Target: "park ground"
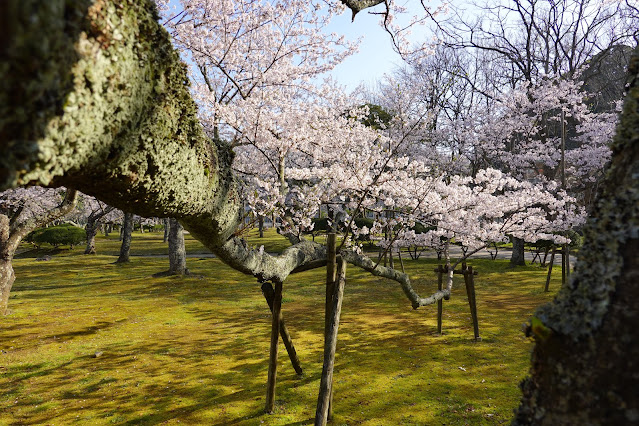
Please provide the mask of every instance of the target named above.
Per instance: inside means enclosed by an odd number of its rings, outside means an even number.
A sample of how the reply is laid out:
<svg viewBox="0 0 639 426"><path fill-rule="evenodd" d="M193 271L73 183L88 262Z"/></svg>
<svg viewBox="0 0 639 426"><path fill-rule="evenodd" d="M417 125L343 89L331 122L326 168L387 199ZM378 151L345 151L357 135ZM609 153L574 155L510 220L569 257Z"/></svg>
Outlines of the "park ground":
<svg viewBox="0 0 639 426"><path fill-rule="evenodd" d="M281 344L275 414L264 414L270 326L270 313L256 281L229 268L216 259L197 256L207 250L187 235L189 277L155 277L169 266L161 234L134 234L131 260L130 264L113 264L120 246L115 235L97 239L98 255L83 255L81 249L54 251L29 251L26 245L14 263L17 278L10 301L10 314L2 319L0 341L0 424L132 424L303 425L313 422L322 365L324 270L320 269L292 276L284 284L283 313L305 371L302 377L296 375ZM511 269L506 260L473 259L470 263L478 272L476 287L481 341L475 343L464 284L457 281L451 300L444 303L443 336L436 333L436 305L413 310L397 284L349 267L338 339L334 384L334 425L423 425L508 424L521 394L517 386L527 373L532 342L522 334L522 325L540 304L549 301L560 285L561 268L555 267L549 293L542 292L547 270L532 265ZM428 294L436 290L435 258L404 261L419 294ZM286 245L271 234L264 241L268 251L276 251ZM35 260L48 252L52 259L45 261ZM255 237L249 239L254 245L263 243Z"/></svg>

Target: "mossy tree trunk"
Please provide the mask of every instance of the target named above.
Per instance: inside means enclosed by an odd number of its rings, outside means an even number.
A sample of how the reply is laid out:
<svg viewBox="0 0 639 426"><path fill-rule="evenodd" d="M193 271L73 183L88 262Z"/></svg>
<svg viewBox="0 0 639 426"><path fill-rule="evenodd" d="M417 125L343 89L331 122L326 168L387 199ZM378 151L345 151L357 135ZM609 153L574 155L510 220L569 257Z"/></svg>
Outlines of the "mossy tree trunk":
<svg viewBox="0 0 639 426"><path fill-rule="evenodd" d="M12 265L12 261L15 250L15 244L11 244L10 239L10 223L9 219L6 215L0 214L0 314L6 315L9 297L12 286L15 280L15 274Z"/></svg>
<svg viewBox="0 0 639 426"><path fill-rule="evenodd" d="M531 377L522 383L523 397L514 424L521 425L535 424L560 425L639 424L639 231L639 51L638 47L629 67L630 84L614 143L612 161L594 205L593 212L584 229L584 244L579 253L579 262L567 285L562 288L553 302L538 309L527 331L537 340L532 356Z"/></svg>
<svg viewBox="0 0 639 426"><path fill-rule="evenodd" d="M64 200L59 206L43 215L39 217L35 217L24 221L19 221L19 216L10 218L4 214L0 214L0 315L7 315L8 302L12 286L15 281L15 274L12 265L12 260L19 245L23 238L32 231L49 223L71 212L75 206L77 194L75 190L68 190Z"/></svg>

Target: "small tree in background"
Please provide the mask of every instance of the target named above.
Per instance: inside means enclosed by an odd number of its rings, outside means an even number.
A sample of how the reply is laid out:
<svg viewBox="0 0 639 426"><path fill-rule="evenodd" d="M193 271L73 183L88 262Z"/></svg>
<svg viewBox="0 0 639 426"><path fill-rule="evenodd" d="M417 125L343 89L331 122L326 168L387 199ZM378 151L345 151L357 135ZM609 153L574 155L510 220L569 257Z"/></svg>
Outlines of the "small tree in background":
<svg viewBox="0 0 639 426"><path fill-rule="evenodd" d="M0 314L5 315L7 311L8 302L10 291L15 280L15 275L12 265L12 261L19 244L25 236L34 230L64 216L72 211L76 202L76 190L47 189L38 187L12 189L0 193Z"/></svg>

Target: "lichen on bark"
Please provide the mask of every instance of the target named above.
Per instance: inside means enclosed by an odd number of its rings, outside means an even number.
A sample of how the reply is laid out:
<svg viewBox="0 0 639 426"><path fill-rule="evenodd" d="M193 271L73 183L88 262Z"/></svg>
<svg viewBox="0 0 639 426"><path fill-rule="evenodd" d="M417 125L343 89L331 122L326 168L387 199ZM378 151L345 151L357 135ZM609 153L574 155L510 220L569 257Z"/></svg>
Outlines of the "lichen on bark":
<svg viewBox="0 0 639 426"><path fill-rule="evenodd" d="M7 142L0 150L0 186L4 188L26 184L77 187L118 207L133 206L137 213L149 216L210 217L223 243L232 233L240 215L234 180L228 175L229 164L219 164L218 152L223 151L222 159L227 160L224 143L208 139L197 119L197 108L189 93L189 83L184 65L170 43L169 35L158 23L154 4L150 1L86 2L51 1L42 17L38 10L42 2L27 0L23 2L11 1L6 5L8 22L42 21L43 32L25 29L19 26L11 27L9 32L17 47L4 51L1 66L2 96L12 101L3 106L0 133ZM57 64L22 78L31 60L37 68L42 61ZM44 106L37 102L21 102L44 93L49 102ZM39 54L28 46L41 44L57 49Z"/></svg>
<svg viewBox="0 0 639 426"><path fill-rule="evenodd" d="M231 168L233 154L228 144L205 135L197 117L197 108L190 94L186 68L171 44L169 35L159 23L155 4L149 0L74 2L53 0L51 8L60 12L49 16L57 25L43 25L47 32L25 31L19 25L10 29L11 38L20 39L20 46L40 44L63 46L58 53L53 52L49 59L57 64L46 76L36 74L21 78L17 64L28 62L33 52L26 48L13 50L3 57L0 78L4 95L8 86L16 85L16 89L8 95L20 108L4 108L6 115L0 134L7 136L7 143L0 146L0 189L20 185L67 186L95 196L113 206L145 216L177 217L186 228L224 261L246 273L267 277L285 277L297 264L321 255L323 250L310 244L288 250L285 255L275 258L246 246L233 236L239 222L242 207L238 187ZM41 2L34 0L10 0L6 19L18 22L28 21ZM19 100L35 92L49 94L51 107L45 110L28 102L21 104ZM67 14L75 17L68 32L65 26ZM22 153L16 146L31 147ZM64 76L65 85L56 81ZM35 125L22 117L38 121Z"/></svg>
<svg viewBox="0 0 639 426"><path fill-rule="evenodd" d="M575 340L591 335L593 331L600 327L609 307L610 299L619 278L624 272L625 245L631 240L639 238L639 161L636 147L639 141L639 56L637 49L629 67L629 74L635 77L626 96L624 107L612 147L613 155L605 180L601 187L593 212L584 229L584 244L579 253L579 263L567 286L562 288L553 302L540 308L536 314L546 326Z"/></svg>
<svg viewBox="0 0 639 426"><path fill-rule="evenodd" d="M613 145L613 157L593 211L584 230L585 243L579 254L579 261L572 279L567 286L561 289L553 302L538 309L536 318L546 333L542 336L534 332L536 342L532 355L531 376L521 384L523 395L513 425L552 424L636 424L639 420L639 341L637 334L639 323L639 287L636 282L639 275L639 230L639 48L637 48L629 68L631 81Z"/></svg>

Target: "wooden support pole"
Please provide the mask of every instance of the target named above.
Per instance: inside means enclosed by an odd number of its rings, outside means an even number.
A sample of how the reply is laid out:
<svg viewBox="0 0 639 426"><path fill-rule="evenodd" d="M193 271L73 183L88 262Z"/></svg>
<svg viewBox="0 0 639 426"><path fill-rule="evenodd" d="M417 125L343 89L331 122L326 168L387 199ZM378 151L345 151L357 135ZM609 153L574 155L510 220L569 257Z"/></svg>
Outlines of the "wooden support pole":
<svg viewBox="0 0 639 426"><path fill-rule="evenodd" d="M547 257L549 252L549 248L546 248L544 254L543 260L542 262L542 266L545 266L546 264Z"/></svg>
<svg viewBox="0 0 639 426"><path fill-rule="evenodd" d="M327 234L327 252L326 287L325 314L325 329L324 331L325 343L328 339L332 315L333 301L335 292L336 280L336 265L337 261L336 246L336 232L331 232ZM330 387L330 394L328 400L328 406L327 419L332 419L332 381Z"/></svg>
<svg viewBox="0 0 639 426"><path fill-rule="evenodd" d="M337 276L335 290L331 302L331 315L329 323L329 331L325 337L323 367L315 419L315 426L325 426L329 418L329 412L330 400L332 396L332 383L338 330L339 326L346 272L346 262L342 259L340 259L337 266Z"/></svg>
<svg viewBox="0 0 639 426"><path fill-rule="evenodd" d="M272 316L272 322L269 365L268 374L267 389L266 404L265 411L272 414L274 407L275 391L277 368L278 340L279 335L281 312L282 290L282 282L276 282L274 292Z"/></svg>
<svg viewBox="0 0 639 426"><path fill-rule="evenodd" d="M326 287L325 322L325 333L328 331L332 298L335 286L336 266L336 233L327 233L327 251L326 274Z"/></svg>
<svg viewBox="0 0 639 426"><path fill-rule="evenodd" d="M566 249L566 245L564 244L562 248L562 287L566 285L567 272L566 271L566 254L567 250Z"/></svg>
<svg viewBox="0 0 639 426"><path fill-rule="evenodd" d="M569 280L571 271L570 270L570 247L568 244L566 247L565 257L566 261L566 279Z"/></svg>
<svg viewBox="0 0 639 426"><path fill-rule="evenodd" d="M402 271L402 273L405 273L405 269L402 257L401 256L401 248L398 248L398 260L399 260Z"/></svg>
<svg viewBox="0 0 639 426"><path fill-rule="evenodd" d="M550 291L549 290L549 286L551 278L552 268L553 268L556 251L556 247L553 247L548 271L547 278L544 290L546 292Z"/></svg>
<svg viewBox="0 0 639 426"><path fill-rule="evenodd" d="M437 330L438 334L442 335L442 323L443 305L443 301L441 298L438 302L437 321ZM437 274L438 272L438 290L441 291L443 286L443 273L444 271L441 265L438 265Z"/></svg>
<svg viewBox="0 0 639 426"><path fill-rule="evenodd" d="M469 304L470 308L473 325L475 340L477 341L481 341L481 337L479 336L478 321L476 302L476 298L474 282L474 272L471 266L464 269L464 276Z"/></svg>
<svg viewBox="0 0 639 426"><path fill-rule="evenodd" d="M298 375L302 375L303 371L302 370L300 361L298 357L289 332L284 321L280 310L280 316L279 321L280 325L279 332L280 330L280 335L287 351L293 367ZM264 282L261 287L263 294L272 313L273 309L274 291L272 285L268 282Z"/></svg>

